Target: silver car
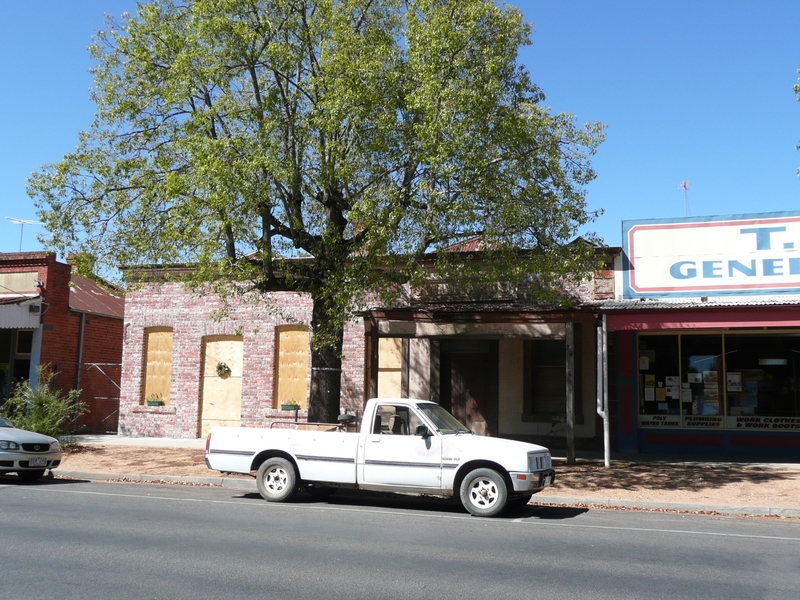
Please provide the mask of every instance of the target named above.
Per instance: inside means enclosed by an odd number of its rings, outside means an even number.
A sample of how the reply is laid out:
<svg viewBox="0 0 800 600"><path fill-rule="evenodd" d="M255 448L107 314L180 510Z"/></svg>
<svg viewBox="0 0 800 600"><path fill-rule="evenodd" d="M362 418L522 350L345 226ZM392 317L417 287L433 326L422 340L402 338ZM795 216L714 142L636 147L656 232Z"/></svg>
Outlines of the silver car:
<svg viewBox="0 0 800 600"><path fill-rule="evenodd" d="M0 416L0 475L15 472L22 481L33 481L43 476L46 470L59 466L62 458L62 453L58 440L48 436L16 428Z"/></svg>

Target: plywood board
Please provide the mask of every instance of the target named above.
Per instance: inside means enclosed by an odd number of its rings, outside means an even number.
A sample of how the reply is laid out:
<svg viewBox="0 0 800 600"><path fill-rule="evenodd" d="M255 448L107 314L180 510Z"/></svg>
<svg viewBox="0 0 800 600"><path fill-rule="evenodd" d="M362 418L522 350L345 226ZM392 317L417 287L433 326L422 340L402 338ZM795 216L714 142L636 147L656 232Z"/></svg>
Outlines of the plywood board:
<svg viewBox="0 0 800 600"><path fill-rule="evenodd" d="M143 401L149 397L160 395L165 405L169 403L170 384L172 368L173 338L172 330L168 328L153 328L146 330L145 370L144 393Z"/></svg>
<svg viewBox="0 0 800 600"><path fill-rule="evenodd" d="M200 436L205 437L212 426L239 426L241 421L242 368L243 362L243 343L241 337L231 336L205 338L202 371L203 375L201 407ZM217 374L216 367L221 360L231 368L231 374L223 377Z"/></svg>
<svg viewBox="0 0 800 600"><path fill-rule="evenodd" d="M218 362L224 362L231 370L230 376L235 377L241 377L243 370L243 349L242 338L237 336L220 336L206 338L205 349L205 357L203 369L203 377L217 376L216 369Z"/></svg>
<svg viewBox="0 0 800 600"><path fill-rule="evenodd" d="M307 328L298 326L279 327L276 332L276 352L278 358L276 362L276 378L275 407L293 401L299 404L301 409L306 409L309 383L308 379L309 353L310 342Z"/></svg>

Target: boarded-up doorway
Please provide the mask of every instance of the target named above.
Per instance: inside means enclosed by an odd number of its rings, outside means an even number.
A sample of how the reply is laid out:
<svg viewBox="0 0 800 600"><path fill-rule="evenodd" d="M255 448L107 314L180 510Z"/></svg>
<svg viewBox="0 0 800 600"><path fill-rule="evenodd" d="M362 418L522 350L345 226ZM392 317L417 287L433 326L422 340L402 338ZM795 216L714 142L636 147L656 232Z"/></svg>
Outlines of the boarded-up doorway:
<svg viewBox="0 0 800 600"><path fill-rule="evenodd" d="M465 426L479 435L497 435L498 385L498 371L499 345L496 340L444 340L441 346L441 404L451 412Z"/></svg>
<svg viewBox="0 0 800 600"><path fill-rule="evenodd" d="M242 338L237 336L219 336L204 338L202 373L202 394L199 432L201 437L205 437L212 426L239 426L241 418L243 347ZM230 369L230 373L225 375L224 363Z"/></svg>

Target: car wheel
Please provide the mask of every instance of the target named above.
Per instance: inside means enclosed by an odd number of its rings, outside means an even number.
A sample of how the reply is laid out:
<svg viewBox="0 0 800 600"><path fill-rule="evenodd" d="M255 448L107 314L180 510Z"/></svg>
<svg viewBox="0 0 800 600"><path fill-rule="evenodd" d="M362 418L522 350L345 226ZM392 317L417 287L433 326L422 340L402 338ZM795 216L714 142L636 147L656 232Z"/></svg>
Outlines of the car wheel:
<svg viewBox="0 0 800 600"><path fill-rule="evenodd" d="M40 478L44 475L45 471L44 469L36 469L38 470L33 470L19 471L17 474L20 479L24 482L32 482Z"/></svg>
<svg viewBox="0 0 800 600"><path fill-rule="evenodd" d="M282 502L287 501L294 495L297 485L296 472L291 462L283 458L275 457L267 460L259 467L256 478L259 493L266 500L272 502Z"/></svg>
<svg viewBox="0 0 800 600"><path fill-rule="evenodd" d="M467 511L476 516L491 517L500 513L506 506L508 495L506 482L498 472L487 468L482 468L471 471L463 480L460 489L460 497L462 504Z"/></svg>

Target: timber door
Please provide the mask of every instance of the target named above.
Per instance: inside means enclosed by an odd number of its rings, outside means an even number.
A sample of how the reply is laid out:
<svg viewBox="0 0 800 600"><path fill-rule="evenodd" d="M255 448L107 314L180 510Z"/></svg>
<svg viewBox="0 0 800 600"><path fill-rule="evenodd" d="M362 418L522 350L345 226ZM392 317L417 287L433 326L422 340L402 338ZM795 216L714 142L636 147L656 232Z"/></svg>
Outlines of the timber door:
<svg viewBox="0 0 800 600"><path fill-rule="evenodd" d="M241 407L243 348L242 338L235 336L208 337L204 341L202 373L202 388L199 435L205 437L212 426L239 426L241 419ZM231 370L226 374L225 365Z"/></svg>
<svg viewBox="0 0 800 600"><path fill-rule="evenodd" d="M495 340L444 340L441 346L441 404L451 412L459 421L476 434L488 436L497 434L499 343Z"/></svg>

